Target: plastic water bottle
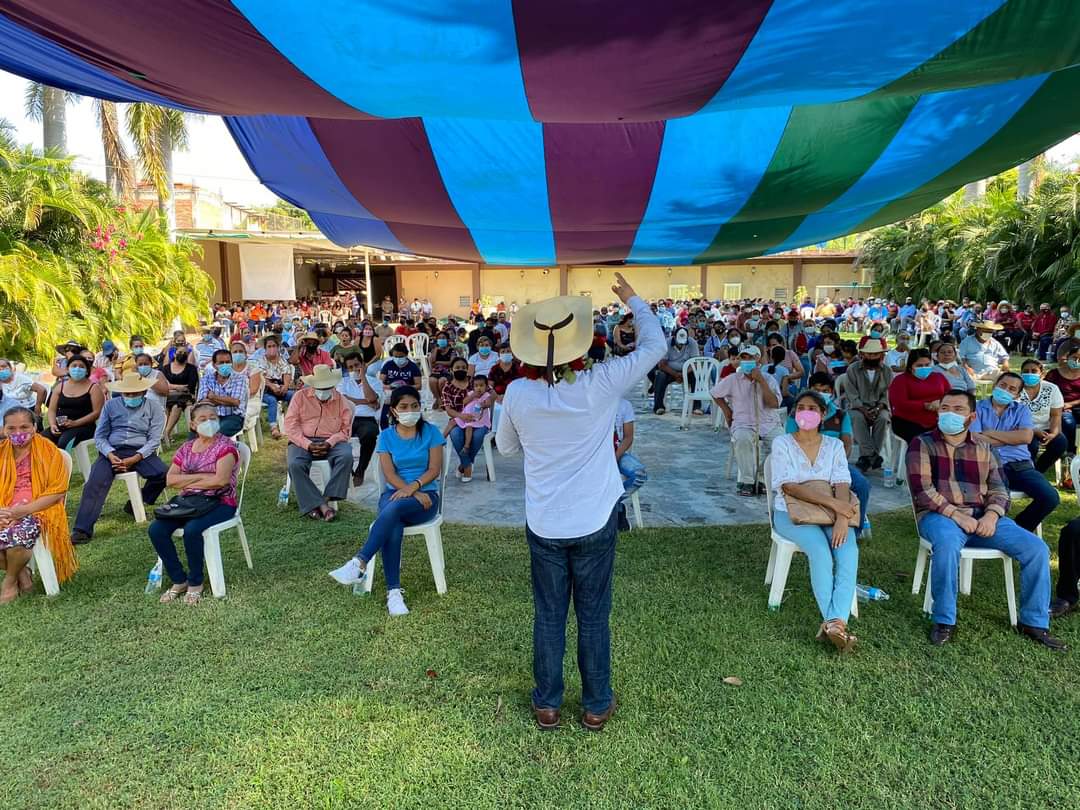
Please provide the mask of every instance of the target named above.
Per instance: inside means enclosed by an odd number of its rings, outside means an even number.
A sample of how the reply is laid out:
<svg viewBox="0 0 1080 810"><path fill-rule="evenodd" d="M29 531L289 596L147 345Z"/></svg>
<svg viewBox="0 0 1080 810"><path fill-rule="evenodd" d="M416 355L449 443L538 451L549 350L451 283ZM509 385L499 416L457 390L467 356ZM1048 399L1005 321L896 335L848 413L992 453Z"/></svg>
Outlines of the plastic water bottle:
<svg viewBox="0 0 1080 810"><path fill-rule="evenodd" d="M867 517L861 526L860 535L860 540L868 540L872 538L872 529L869 517Z"/></svg>
<svg viewBox="0 0 1080 810"><path fill-rule="evenodd" d="M893 488L896 484L894 472L891 465L883 467L883 487L888 488Z"/></svg>
<svg viewBox="0 0 1080 810"><path fill-rule="evenodd" d="M365 596L369 595L367 591L365 591L363 586L363 582L355 582L352 588L352 592L354 596Z"/></svg>
<svg viewBox="0 0 1080 810"><path fill-rule="evenodd" d="M873 601L888 601L890 597L888 593L879 588L859 583L856 588L858 600L864 602Z"/></svg>
<svg viewBox="0 0 1080 810"><path fill-rule="evenodd" d="M288 484L284 484L278 494L277 499L277 507L282 508L286 507L288 503L289 493L289 488Z"/></svg>
<svg viewBox="0 0 1080 810"><path fill-rule="evenodd" d="M161 587L163 567L162 561L159 558L153 567L149 570L145 592L148 595L156 593Z"/></svg>

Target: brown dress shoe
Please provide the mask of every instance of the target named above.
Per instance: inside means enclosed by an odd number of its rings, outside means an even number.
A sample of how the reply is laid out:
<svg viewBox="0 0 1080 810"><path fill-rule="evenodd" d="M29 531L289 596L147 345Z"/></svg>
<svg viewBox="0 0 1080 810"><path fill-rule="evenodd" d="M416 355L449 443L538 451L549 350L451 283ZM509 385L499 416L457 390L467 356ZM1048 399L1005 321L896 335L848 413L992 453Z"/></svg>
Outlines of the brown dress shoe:
<svg viewBox="0 0 1080 810"><path fill-rule="evenodd" d="M560 713L559 709L545 708L539 708L532 704L532 712L539 728L544 731L556 730L560 724Z"/></svg>
<svg viewBox="0 0 1080 810"><path fill-rule="evenodd" d="M614 696L610 705L603 713L597 714L586 711L582 717L582 725L587 729L591 731L602 731L606 723L614 713L617 707L617 702Z"/></svg>

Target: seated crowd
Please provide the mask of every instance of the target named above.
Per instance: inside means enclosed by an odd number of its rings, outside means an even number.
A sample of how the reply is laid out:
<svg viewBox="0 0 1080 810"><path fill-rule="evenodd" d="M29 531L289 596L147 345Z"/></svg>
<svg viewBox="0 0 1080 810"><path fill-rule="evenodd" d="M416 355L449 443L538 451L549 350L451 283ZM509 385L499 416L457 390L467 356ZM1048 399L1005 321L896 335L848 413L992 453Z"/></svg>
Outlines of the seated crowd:
<svg viewBox="0 0 1080 810"><path fill-rule="evenodd" d="M1008 302L833 301L794 306L765 302L656 301L636 314L618 303L594 311L593 342L581 369L637 352L642 317L660 326L667 345L647 377L653 413L664 415L670 387L705 385L712 401L695 403L695 414L716 408L730 439L739 496L770 496L774 528L806 553L822 622L818 636L846 652L857 643L847 624L854 597L859 542L869 536L870 477L876 470L908 480L921 535L932 545L933 643L945 643L955 636L959 554L965 546L999 549L1021 564L1020 632L1054 650L1064 646L1048 633L1049 620L1077 609L1080 572L1080 519L1067 525L1060 538L1058 595L1051 603L1048 547L1035 533L1061 500L1045 474L1062 466L1065 485L1080 415L1080 326L1065 307L1015 308ZM482 317L436 319L428 302L385 304L378 317L367 317L349 293L323 300L220 306L193 344L179 331L155 353L138 334L127 338L128 355L109 339L95 352L72 341L58 347L49 387L0 358L0 409L6 441L0 442L0 563L6 570L0 603L32 589L27 563L36 542L45 542L62 582L76 570L74 546L89 543L116 476L138 475L142 504L153 506L167 486L180 493L157 511L148 533L171 583L161 601L198 602L203 582L202 532L236 514L239 461L236 439L266 412L272 438L286 438L288 477L302 517L333 522L350 486L362 486L375 455L382 484L377 518L358 554L330 575L345 585L361 581L375 554L383 554L390 614L408 613L400 588L400 550L404 528L432 519L439 510L443 453L454 450L457 479L469 484L478 458L497 429L508 386L519 378L536 379L541 370L521 363L509 346L514 314L503 307ZM610 437L627 499L649 479L644 464L633 451L636 418L629 400L618 400ZM91 441L99 454L88 471L71 531L66 524L63 454ZM189 434L168 465L159 456L186 414ZM1006 516L1013 496L1031 499L1014 521ZM172 539L181 533L188 563L184 571ZM446 414L445 430L424 418L429 410ZM799 516L815 510L829 521L803 522ZM1009 353L1032 353L1014 370ZM771 458L771 481L762 476L764 458ZM625 506L619 505L619 526L628 528ZM325 469L320 486L311 476L314 467Z"/></svg>

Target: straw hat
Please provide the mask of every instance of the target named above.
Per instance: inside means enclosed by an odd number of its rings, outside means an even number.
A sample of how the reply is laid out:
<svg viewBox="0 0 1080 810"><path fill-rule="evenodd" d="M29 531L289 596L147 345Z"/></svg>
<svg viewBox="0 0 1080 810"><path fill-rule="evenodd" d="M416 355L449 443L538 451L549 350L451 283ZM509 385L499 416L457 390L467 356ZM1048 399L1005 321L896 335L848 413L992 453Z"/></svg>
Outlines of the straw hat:
<svg viewBox="0 0 1080 810"><path fill-rule="evenodd" d="M867 353L884 353L888 350L884 340L866 336L860 340L859 351Z"/></svg>
<svg viewBox="0 0 1080 810"><path fill-rule="evenodd" d="M322 344L323 340L315 331L307 331L298 337L296 341L301 342L307 340L314 340Z"/></svg>
<svg viewBox="0 0 1080 810"><path fill-rule="evenodd" d="M300 378L305 385L317 389L322 389L335 388L342 380L342 373L338 370L333 370L328 366L324 364L319 364L314 366L312 375L304 375Z"/></svg>
<svg viewBox="0 0 1080 810"><path fill-rule="evenodd" d="M143 393L149 389L153 384L153 380L148 377L144 377L134 370L123 374L122 379L117 382L109 383L107 387L114 393L126 394Z"/></svg>
<svg viewBox="0 0 1080 810"><path fill-rule="evenodd" d="M550 369L583 357L592 345L593 337L592 302L589 296L559 296L522 307L514 318L514 327L511 331L510 340L512 353L523 362L531 366Z"/></svg>
<svg viewBox="0 0 1080 810"><path fill-rule="evenodd" d="M995 322L983 320L985 321L980 321L974 324L973 329L976 331L998 331L1004 329L1001 325Z"/></svg>

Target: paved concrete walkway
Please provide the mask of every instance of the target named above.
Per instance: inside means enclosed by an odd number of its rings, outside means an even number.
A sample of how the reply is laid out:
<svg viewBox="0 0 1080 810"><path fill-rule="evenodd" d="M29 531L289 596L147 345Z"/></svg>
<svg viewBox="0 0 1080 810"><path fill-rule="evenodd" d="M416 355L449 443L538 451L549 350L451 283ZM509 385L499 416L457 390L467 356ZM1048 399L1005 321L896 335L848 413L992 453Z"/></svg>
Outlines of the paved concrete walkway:
<svg viewBox="0 0 1080 810"><path fill-rule="evenodd" d="M730 445L727 431L713 432L711 416L692 417L689 431L679 430L682 400L679 387L669 388L667 400L668 413L661 417L653 414L642 383L630 398L637 415L633 451L646 467L650 479L639 492L645 527L758 524L766 521L766 497L748 498L735 495L735 479L727 474ZM470 525L524 526L524 477L522 456L504 457L494 451L496 483L488 482L482 455L477 461L472 482L464 484L452 476L456 465L456 454L447 480L444 516L448 522ZM910 504L906 487L883 488L880 470L870 475L872 488L870 513L894 510ZM378 499L373 479L360 488L350 490L349 500L375 510ZM441 428L447 423L442 412L429 413L430 420Z"/></svg>

